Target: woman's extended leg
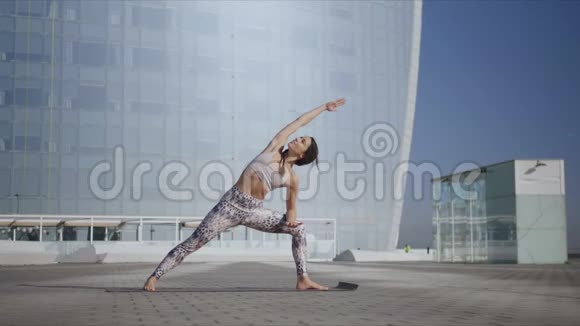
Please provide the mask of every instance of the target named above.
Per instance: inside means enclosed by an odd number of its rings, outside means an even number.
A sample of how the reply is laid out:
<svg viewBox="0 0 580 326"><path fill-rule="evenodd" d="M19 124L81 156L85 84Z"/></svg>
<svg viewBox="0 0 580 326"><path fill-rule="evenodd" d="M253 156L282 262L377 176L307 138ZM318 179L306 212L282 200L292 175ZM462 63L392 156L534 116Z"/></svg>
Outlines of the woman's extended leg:
<svg viewBox="0 0 580 326"><path fill-rule="evenodd" d="M307 289L312 288L316 289L327 290L328 288L320 285L310 280L308 276L306 265L307 253L308 255L305 226L303 224L296 227L289 227L285 225L286 221L286 215L276 210L260 207L254 213L247 216L241 221L242 225L261 231L272 233L284 233L292 235L292 252L296 267L297 277L297 289Z"/></svg>
<svg viewBox="0 0 580 326"><path fill-rule="evenodd" d="M194 252L202 247L221 232L240 223L240 219L233 215L228 210L225 202L221 201L213 207L193 233L192 235L176 246L170 251L153 272L147 282L144 288L146 290L154 290L154 286L156 282L161 276L181 263L186 256ZM148 286L151 281L153 286Z"/></svg>

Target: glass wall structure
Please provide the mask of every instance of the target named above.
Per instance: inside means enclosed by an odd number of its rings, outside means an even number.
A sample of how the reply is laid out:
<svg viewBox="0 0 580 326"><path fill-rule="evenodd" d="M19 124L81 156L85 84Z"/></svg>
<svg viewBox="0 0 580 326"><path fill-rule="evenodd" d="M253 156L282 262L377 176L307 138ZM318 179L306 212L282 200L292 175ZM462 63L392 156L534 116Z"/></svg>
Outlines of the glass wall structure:
<svg viewBox="0 0 580 326"><path fill-rule="evenodd" d="M554 160L536 161L519 160L501 163L462 173L433 180L433 213L434 239L436 250L434 260L438 262L487 262L510 263L547 263L562 262L566 260L565 213L565 194L563 186L563 161Z"/></svg>
<svg viewBox="0 0 580 326"><path fill-rule="evenodd" d="M295 136L310 135L316 138L320 151L320 172L314 167L297 167L302 190L317 188L309 198L298 198L298 218L336 218L339 248L388 249L396 246L402 204L392 199L390 178L377 177L372 166L380 165L384 176L390 176L398 163L408 159L417 81L421 12L420 1L155 1L5 0L0 2L0 214L205 216L222 194L234 183L249 161L265 147L276 132L301 114L329 100L346 96L348 105L338 113L325 113ZM380 158L368 156L361 146L361 134L375 121L386 121L397 131L398 151ZM99 162L120 163L114 154L117 147L122 147L121 169L96 175L98 189L120 191L109 199L98 195L90 178ZM337 164L337 153L343 153L347 160L361 161L370 169L340 177L344 169ZM358 178L365 181L367 191L355 199L347 199L337 190L339 181L351 190ZM174 236L170 228L157 224L142 231L143 239L156 240ZM114 230L94 228L93 239L136 237L134 230ZM184 177L175 185L162 171L171 162L185 166ZM269 207L285 211L285 190L276 190L266 200ZM70 226L62 237L83 240L88 236L85 227ZM189 190L191 197L168 198L161 181L171 190ZM12 232L0 228L0 238L21 236ZM387 189L380 199L369 189Z"/></svg>
<svg viewBox="0 0 580 326"><path fill-rule="evenodd" d="M515 223L515 195L513 177L510 173L513 169L513 162L505 164L500 164L483 168L478 171L468 171L464 173L433 180L434 215L435 241L436 252L434 259L439 262L517 262ZM470 173L472 177L477 175L477 179L473 180L469 179Z"/></svg>

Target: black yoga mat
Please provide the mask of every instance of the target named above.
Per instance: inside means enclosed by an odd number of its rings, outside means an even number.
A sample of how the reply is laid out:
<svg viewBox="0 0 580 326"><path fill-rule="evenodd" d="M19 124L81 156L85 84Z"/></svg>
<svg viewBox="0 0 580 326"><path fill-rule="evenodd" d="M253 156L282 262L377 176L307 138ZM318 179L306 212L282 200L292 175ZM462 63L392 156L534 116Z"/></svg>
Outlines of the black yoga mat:
<svg viewBox="0 0 580 326"><path fill-rule="evenodd" d="M155 292L315 292L326 292L312 289L308 290L297 290L294 288L270 288L248 287L220 288L190 288L186 287L182 288L157 288ZM336 287L330 287L328 291L347 291L356 290L359 286L356 284L344 282L340 282ZM148 292L141 288L129 287L117 287L113 288L106 288L106 292Z"/></svg>

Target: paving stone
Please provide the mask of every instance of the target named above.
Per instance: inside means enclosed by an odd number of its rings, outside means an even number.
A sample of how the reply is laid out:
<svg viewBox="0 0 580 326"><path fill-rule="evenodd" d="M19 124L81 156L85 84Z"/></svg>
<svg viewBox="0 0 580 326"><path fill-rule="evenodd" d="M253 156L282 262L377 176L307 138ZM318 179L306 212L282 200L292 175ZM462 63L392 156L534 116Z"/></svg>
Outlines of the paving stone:
<svg viewBox="0 0 580 326"><path fill-rule="evenodd" d="M141 292L130 293L104 292L107 287L141 287L156 265L152 264L68 264L33 266L0 266L1 325L301 325L576 325L580 317L580 264L556 265L468 265L436 264L427 262L385 263L319 263L309 262L309 272L314 280L325 285L333 286L342 281L360 284L358 290L342 292L162 292L155 293ZM293 262L260 263L256 262L224 263L184 263L168 273L158 283L158 287L230 288L241 287L295 287L295 271Z"/></svg>

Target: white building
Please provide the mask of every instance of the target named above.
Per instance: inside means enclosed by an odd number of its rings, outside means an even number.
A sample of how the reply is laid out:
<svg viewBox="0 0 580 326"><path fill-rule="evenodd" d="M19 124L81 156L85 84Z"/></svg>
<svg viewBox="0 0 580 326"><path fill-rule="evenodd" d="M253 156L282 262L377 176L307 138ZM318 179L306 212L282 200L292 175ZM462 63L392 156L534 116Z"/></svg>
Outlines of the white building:
<svg viewBox="0 0 580 326"><path fill-rule="evenodd" d="M263 149L276 132L301 114L329 100L345 97L348 104L335 113L326 112L295 135L313 135L319 146L319 172L311 166L296 168L302 187L298 204L298 219L336 219L337 251L352 248L387 250L397 246L402 203L393 196L393 170L409 157L417 87L422 3L416 1L50 1L33 1L30 11L17 1L6 1L0 8L1 95L0 146L0 213L18 215L117 216L125 228L132 223L122 223L140 216L204 217L222 193L233 184L249 161ZM179 162L186 176L176 189L189 190L193 198L169 199L161 192L158 177L169 162ZM115 164L114 153L118 145L123 147L122 176L106 173L99 179L101 190L121 189L109 199L98 198L89 181L94 167L100 160ZM174 240L178 229L145 226L139 231L131 230L131 241ZM285 190L275 190L264 205L284 211ZM231 232L232 239L259 239L259 232L238 227ZM69 221L69 234L96 235ZM8 239L14 236L13 224L4 225ZM27 63L29 75L20 73Z"/></svg>

